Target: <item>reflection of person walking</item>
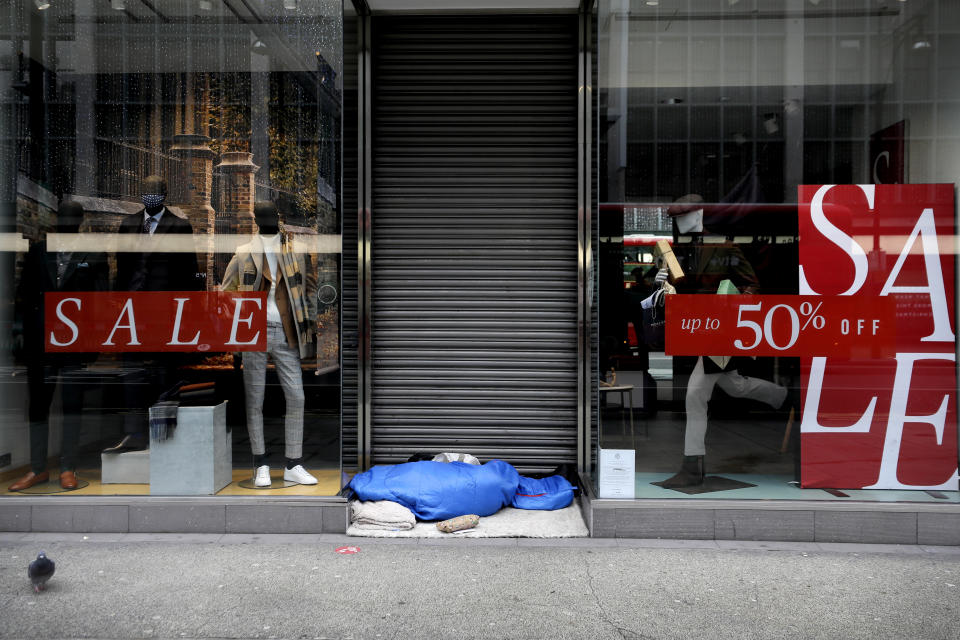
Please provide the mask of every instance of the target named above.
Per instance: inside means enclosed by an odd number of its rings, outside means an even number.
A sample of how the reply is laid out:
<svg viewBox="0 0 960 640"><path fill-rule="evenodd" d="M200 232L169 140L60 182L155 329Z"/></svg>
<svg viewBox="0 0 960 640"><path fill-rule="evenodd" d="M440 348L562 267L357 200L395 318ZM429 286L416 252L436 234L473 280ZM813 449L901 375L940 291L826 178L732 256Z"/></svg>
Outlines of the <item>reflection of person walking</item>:
<svg viewBox="0 0 960 640"><path fill-rule="evenodd" d="M715 358L699 356L688 382L685 401L686 419L684 441L684 456L680 471L665 481L654 483L665 488L676 488L701 485L705 478L705 438L708 425L708 403L716 385L732 397L753 399L764 403L777 410L787 401L787 388L766 380L744 376L739 373L738 366L744 362L742 358ZM679 293L716 294L721 281L729 280L737 287L739 292L753 294L759 291L759 281L753 268L738 247L731 243L702 243L703 223L702 198L694 194L680 199L667 210L676 221L678 229L692 236L693 241L685 246L686 250L682 256L685 277L677 287Z"/></svg>

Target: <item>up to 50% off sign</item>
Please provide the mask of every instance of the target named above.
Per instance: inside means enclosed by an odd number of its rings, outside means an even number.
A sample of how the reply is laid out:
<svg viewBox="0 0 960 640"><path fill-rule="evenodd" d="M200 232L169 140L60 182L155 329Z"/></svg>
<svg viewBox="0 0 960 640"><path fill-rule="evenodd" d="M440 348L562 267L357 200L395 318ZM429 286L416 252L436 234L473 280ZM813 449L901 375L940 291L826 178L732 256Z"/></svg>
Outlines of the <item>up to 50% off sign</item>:
<svg viewBox="0 0 960 640"><path fill-rule="evenodd" d="M895 303L891 297L877 297L773 295L695 295L677 294L666 296L666 354L671 355L701 355L800 356L883 357L893 353L896 332Z"/></svg>

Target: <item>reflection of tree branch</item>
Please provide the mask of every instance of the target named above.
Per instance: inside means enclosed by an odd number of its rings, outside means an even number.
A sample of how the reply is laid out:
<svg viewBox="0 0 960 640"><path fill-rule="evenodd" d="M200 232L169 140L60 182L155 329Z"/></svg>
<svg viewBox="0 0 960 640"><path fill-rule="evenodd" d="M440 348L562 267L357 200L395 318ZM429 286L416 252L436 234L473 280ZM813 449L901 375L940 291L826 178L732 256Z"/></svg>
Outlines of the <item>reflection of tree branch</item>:
<svg viewBox="0 0 960 640"><path fill-rule="evenodd" d="M224 73L222 74L213 74L210 80L210 106L207 112L211 141L210 146L215 152L220 154L231 151L250 151L251 127L251 116L249 107L250 83L249 75Z"/></svg>
<svg viewBox="0 0 960 640"><path fill-rule="evenodd" d="M310 218L316 215L319 205L317 191L320 149L322 133L314 131L316 104L301 101L300 87L280 74L271 74L270 91L270 124L268 134L270 175L261 177L272 189L289 193L293 204L300 214ZM210 105L205 114L211 137L210 147L217 153L251 150L252 116L249 105L250 77L244 74L211 74L209 94ZM308 121L308 131L303 131Z"/></svg>

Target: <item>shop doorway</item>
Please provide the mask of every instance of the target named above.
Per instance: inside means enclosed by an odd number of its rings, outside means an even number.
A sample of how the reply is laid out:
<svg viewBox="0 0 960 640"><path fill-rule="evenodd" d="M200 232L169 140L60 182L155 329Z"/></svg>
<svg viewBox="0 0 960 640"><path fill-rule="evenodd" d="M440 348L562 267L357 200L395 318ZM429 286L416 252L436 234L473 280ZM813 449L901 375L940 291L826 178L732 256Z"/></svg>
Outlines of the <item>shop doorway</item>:
<svg viewBox="0 0 960 640"><path fill-rule="evenodd" d="M375 16L371 19L370 128L371 167L369 403L370 464L398 463L419 451L468 452L482 459L503 458L523 470L546 469L577 462L578 365L578 16L533 15L508 16Z"/></svg>

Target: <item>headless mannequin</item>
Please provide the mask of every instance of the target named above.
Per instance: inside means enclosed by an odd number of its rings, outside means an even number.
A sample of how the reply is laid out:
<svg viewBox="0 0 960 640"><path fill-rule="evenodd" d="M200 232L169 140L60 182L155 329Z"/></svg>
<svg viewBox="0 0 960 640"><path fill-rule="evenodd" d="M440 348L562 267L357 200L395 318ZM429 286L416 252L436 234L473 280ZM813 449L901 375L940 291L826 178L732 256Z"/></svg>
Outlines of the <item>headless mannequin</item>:
<svg viewBox="0 0 960 640"><path fill-rule="evenodd" d="M285 308L282 312L277 302L280 290L289 291L280 257L282 244L277 207L273 202L256 202L254 215L259 235L259 244L262 251L261 274L269 283L267 299L268 332L279 338L278 343L272 343L269 337L267 350L274 361L285 397L286 407L285 425L286 453L284 478L302 484L316 484L317 480L302 468L303 408L304 396L300 371L300 355L288 343L281 315L290 312ZM266 370L266 354L245 352L243 356L245 393L247 397L247 422L251 440L254 467L257 471L256 486L269 486L267 455L263 442L263 427L262 408ZM267 485L263 484L263 467L267 467Z"/></svg>

